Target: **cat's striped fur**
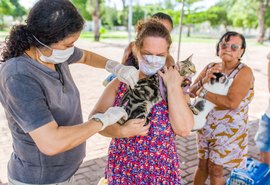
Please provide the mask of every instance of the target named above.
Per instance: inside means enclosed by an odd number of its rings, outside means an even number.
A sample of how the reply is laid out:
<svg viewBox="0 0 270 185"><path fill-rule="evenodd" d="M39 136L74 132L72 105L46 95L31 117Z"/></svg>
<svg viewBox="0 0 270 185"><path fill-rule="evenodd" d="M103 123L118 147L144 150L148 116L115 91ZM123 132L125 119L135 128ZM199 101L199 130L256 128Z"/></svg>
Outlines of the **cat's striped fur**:
<svg viewBox="0 0 270 185"><path fill-rule="evenodd" d="M167 99L166 88L159 87L164 83L159 83L159 80L163 80L156 74L151 77L146 78L139 80L137 84L135 85L134 89L129 88L124 95L121 100L119 106L123 107L126 111L128 115L128 119L141 118L147 118L150 111L153 106L154 105L159 102L163 99ZM191 77L195 74L196 70L195 69L195 65L191 62L192 55L183 61L176 62L179 68L179 72L181 76L185 77L185 79L181 85L182 88L187 88L191 82ZM122 125L127 121L122 119L118 123ZM148 123L148 119L146 123Z"/></svg>

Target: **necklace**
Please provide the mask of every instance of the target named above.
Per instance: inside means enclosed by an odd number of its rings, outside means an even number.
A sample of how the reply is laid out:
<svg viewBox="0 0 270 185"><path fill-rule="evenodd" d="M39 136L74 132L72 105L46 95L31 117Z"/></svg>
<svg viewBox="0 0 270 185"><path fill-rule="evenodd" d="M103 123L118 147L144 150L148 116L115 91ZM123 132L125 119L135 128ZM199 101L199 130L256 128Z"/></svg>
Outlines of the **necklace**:
<svg viewBox="0 0 270 185"><path fill-rule="evenodd" d="M235 69L239 67L238 66L242 63L240 62L237 63L237 64L230 69L226 71L225 70L224 68L224 73L228 76L230 76Z"/></svg>
<svg viewBox="0 0 270 185"><path fill-rule="evenodd" d="M32 59L32 57L26 52L23 53L28 57Z"/></svg>

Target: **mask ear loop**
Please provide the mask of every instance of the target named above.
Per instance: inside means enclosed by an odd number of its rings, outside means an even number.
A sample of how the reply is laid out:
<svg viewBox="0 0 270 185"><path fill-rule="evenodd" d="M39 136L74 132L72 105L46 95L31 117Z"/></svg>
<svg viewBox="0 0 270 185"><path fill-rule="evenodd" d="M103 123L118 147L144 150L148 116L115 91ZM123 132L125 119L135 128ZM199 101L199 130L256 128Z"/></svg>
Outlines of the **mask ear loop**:
<svg viewBox="0 0 270 185"><path fill-rule="evenodd" d="M53 50L53 49L43 43L33 35L32 35L38 43L51 50Z"/></svg>

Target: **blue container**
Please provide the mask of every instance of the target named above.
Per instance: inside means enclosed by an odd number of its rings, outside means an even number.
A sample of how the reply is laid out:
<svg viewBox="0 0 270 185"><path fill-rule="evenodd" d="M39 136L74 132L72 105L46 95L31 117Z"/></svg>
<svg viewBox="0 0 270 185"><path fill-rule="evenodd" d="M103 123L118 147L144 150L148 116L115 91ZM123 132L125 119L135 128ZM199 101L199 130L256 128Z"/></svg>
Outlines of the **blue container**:
<svg viewBox="0 0 270 185"><path fill-rule="evenodd" d="M115 77L116 79L116 75L112 74L110 74L110 75L106 77L106 78L103 82L103 86L107 86L107 84L111 82Z"/></svg>
<svg viewBox="0 0 270 185"><path fill-rule="evenodd" d="M252 159L250 157L248 160L246 169L233 169L229 178L227 181L227 185L270 185L270 169L268 165Z"/></svg>

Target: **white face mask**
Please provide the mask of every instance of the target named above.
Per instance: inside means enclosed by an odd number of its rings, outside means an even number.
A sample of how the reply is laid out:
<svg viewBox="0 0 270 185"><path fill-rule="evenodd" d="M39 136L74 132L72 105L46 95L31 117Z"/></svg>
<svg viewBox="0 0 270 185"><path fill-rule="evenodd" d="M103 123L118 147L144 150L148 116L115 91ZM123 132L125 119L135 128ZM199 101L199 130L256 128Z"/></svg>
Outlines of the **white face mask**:
<svg viewBox="0 0 270 185"><path fill-rule="evenodd" d="M48 46L44 44L40 41L34 36L33 36L40 44L51 50L52 50L52 52L51 56L48 57L42 54L40 50L37 47L37 49L41 56L40 55L40 60L41 60L48 63L57 64L62 63L68 60L70 56L74 53L74 46L66 49L64 50L53 49Z"/></svg>
<svg viewBox="0 0 270 185"><path fill-rule="evenodd" d="M166 57L164 57L153 55L143 55L143 59L139 61L139 67L140 71L144 73L145 75L150 76L154 75L155 74L164 66L166 61Z"/></svg>

